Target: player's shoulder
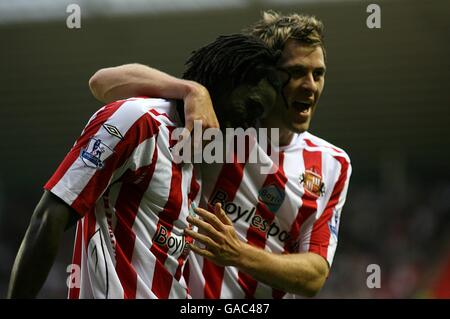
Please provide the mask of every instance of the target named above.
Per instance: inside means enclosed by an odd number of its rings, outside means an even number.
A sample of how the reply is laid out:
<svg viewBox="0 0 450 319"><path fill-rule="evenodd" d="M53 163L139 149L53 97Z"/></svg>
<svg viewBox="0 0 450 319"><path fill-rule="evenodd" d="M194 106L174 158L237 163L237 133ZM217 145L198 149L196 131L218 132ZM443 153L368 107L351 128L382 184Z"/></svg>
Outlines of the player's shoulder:
<svg viewBox="0 0 450 319"><path fill-rule="evenodd" d="M329 142L324 139L305 131L303 140L306 145L306 147L318 149L323 153L328 154L334 158L344 159L348 163L350 164L350 157L347 152L343 149Z"/></svg>
<svg viewBox="0 0 450 319"><path fill-rule="evenodd" d="M171 100L143 98L138 98L131 98L123 100L119 100L108 104L99 109L89 120L87 127L96 126L100 124L107 132L121 139L127 135L131 135L127 132L141 132L144 127L150 134L155 134L163 126L179 126L177 121L176 110L176 102Z"/></svg>
<svg viewBox="0 0 450 319"><path fill-rule="evenodd" d="M157 98L138 97L134 97L125 100L119 101L122 103L121 108L126 109L127 116L139 117L147 113L153 119L157 120L160 124L170 126L178 126L180 121L176 108L176 101L172 100Z"/></svg>

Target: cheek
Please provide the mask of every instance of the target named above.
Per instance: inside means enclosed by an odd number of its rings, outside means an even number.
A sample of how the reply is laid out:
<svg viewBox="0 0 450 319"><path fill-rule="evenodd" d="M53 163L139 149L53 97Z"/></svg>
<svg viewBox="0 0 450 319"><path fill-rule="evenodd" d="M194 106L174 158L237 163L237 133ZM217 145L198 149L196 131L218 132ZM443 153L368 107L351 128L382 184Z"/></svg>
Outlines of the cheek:
<svg viewBox="0 0 450 319"><path fill-rule="evenodd" d="M318 89L316 93L317 97L321 97L320 96L322 93L324 88L325 82L324 80L323 80L319 82L318 85Z"/></svg>
<svg viewBox="0 0 450 319"><path fill-rule="evenodd" d="M295 90L294 91L295 86L293 84L291 80L283 89L284 96L285 96L288 101L289 101L292 95Z"/></svg>
<svg viewBox="0 0 450 319"><path fill-rule="evenodd" d="M302 80L301 78L299 79L291 79L284 89L284 93L287 99L294 98L298 93L302 91Z"/></svg>

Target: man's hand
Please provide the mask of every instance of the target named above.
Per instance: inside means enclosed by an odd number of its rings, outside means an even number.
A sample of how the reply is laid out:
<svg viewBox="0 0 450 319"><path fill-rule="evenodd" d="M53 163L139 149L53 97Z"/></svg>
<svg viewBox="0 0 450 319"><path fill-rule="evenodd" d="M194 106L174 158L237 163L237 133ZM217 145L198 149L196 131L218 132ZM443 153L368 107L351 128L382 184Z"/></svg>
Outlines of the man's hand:
<svg viewBox="0 0 450 319"><path fill-rule="evenodd" d="M186 81L189 87L186 94L181 97L184 101L185 125L186 129L192 132L194 125L194 121L201 121L203 129L212 128L219 128L219 122L218 122L208 90L203 86L196 82L190 81Z"/></svg>
<svg viewBox="0 0 450 319"><path fill-rule="evenodd" d="M203 136L203 131L210 128L214 128L218 129L220 126L213 108L212 102L208 91L204 86L192 81L185 81L187 86L186 91L181 97L184 102L185 128L182 134L182 140L186 142L189 135L193 133L195 121L199 121L201 125L201 136ZM191 140L195 143L194 150L200 150L205 142L203 139L199 140L192 138Z"/></svg>
<svg viewBox="0 0 450 319"><path fill-rule="evenodd" d="M214 213L211 213L206 210L199 208L195 209L196 212L203 220L196 217L188 216L187 221L199 228L199 233L189 229L185 229L185 233L190 236L198 242L204 245L204 249L194 244L190 246L194 252L209 259L218 265L223 266L235 266L239 261L242 249L245 244L238 238L231 221L221 207L218 202L214 208Z"/></svg>
<svg viewBox="0 0 450 319"><path fill-rule="evenodd" d="M253 277L256 280L283 291L310 297L315 296L323 285L328 275L328 263L322 256L310 252L300 253L276 254L246 243L239 239L230 220L219 204L216 204L212 213L200 208L195 210L201 218L188 216L187 221L198 227L198 232L186 228L185 233L204 246L190 245L192 251L207 258L219 266L233 266Z"/></svg>

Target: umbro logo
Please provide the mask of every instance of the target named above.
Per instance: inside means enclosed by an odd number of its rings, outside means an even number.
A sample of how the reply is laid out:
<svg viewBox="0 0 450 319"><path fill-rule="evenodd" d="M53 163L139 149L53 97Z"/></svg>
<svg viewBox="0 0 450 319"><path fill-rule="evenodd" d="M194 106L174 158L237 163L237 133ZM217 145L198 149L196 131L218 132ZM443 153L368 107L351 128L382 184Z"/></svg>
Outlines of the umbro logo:
<svg viewBox="0 0 450 319"><path fill-rule="evenodd" d="M103 126L108 133L122 140L123 138L122 134L120 132L115 126L108 124L103 124Z"/></svg>

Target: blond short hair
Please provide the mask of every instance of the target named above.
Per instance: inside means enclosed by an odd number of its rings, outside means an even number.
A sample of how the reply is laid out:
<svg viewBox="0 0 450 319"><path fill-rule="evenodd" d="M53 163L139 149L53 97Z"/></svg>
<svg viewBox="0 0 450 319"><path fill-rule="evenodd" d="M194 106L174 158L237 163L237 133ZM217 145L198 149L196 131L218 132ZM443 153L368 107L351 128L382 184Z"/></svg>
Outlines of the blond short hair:
<svg viewBox="0 0 450 319"><path fill-rule="evenodd" d="M272 10L262 12L262 19L249 28L244 30L244 33L252 35L259 38L272 49L282 51L287 40L290 39L294 39L309 46L320 46L322 49L325 57L323 33L324 26L320 20L313 16L301 14L296 14L282 15Z"/></svg>

